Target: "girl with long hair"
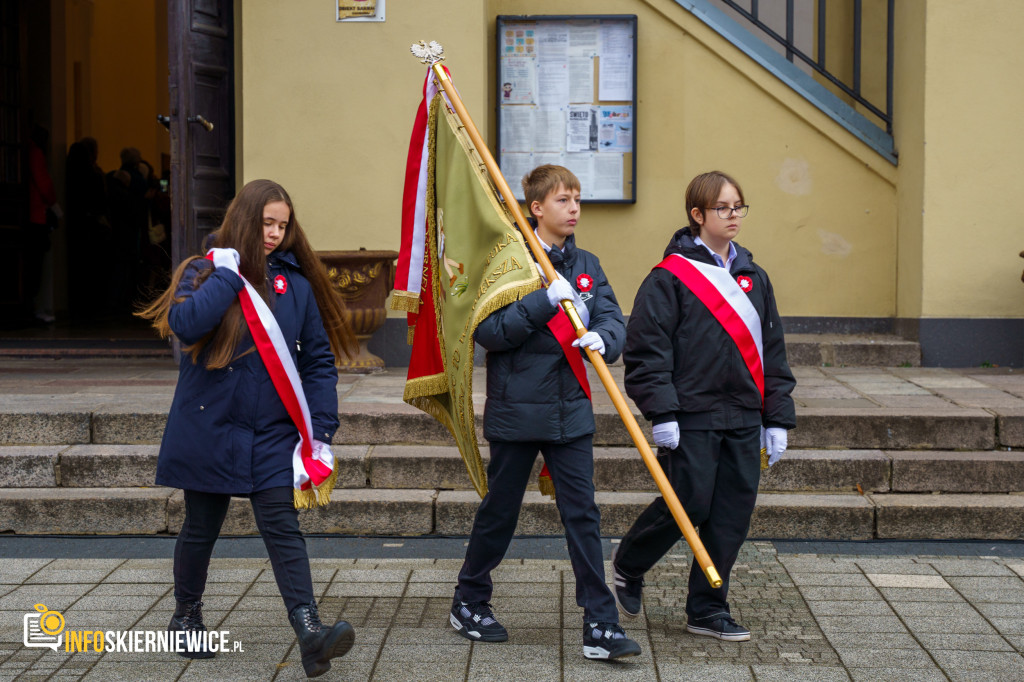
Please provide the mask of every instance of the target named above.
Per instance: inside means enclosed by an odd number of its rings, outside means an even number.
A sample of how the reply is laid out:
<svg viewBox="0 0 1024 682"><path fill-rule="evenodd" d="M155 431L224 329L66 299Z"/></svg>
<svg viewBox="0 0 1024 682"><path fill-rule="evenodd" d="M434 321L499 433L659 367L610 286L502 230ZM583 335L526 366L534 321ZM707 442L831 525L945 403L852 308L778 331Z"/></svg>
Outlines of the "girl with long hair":
<svg viewBox="0 0 1024 682"><path fill-rule="evenodd" d="M355 354L355 340L344 319L344 306L300 226L290 197L280 185L267 179L248 182L230 204L220 227L208 237L208 256L187 258L174 272L168 289L137 315L149 320L163 337L175 336L183 345L179 377L159 454L156 483L184 490L185 517L174 552L175 609L169 631L205 632L201 608L210 559L232 496L248 497L270 558L277 583L299 642L304 670L310 678L328 671L331 659L344 655L355 641L352 627L342 620L329 627L321 623L313 591L309 560L295 508L327 503L336 474L329 445L338 426L335 356ZM216 654L204 645L179 652L188 658L211 658Z"/></svg>

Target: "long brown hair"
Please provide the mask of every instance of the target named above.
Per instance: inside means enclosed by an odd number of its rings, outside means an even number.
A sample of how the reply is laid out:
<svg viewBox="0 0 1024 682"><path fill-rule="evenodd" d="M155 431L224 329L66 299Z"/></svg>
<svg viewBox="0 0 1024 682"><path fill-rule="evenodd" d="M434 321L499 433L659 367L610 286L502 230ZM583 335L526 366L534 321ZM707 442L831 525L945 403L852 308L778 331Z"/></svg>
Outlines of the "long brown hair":
<svg viewBox="0 0 1024 682"><path fill-rule="evenodd" d="M291 252L311 285L333 354L338 358L343 354L353 358L357 350L355 338L345 320L345 306L340 296L333 288L322 264L316 255L298 221L292 201L284 188L275 182L263 179L247 183L229 205L220 227L210 235L210 247L234 248L240 255L239 271L266 301L266 258L263 247L263 210L267 204L280 201L289 205L290 217L278 250ZM204 349L208 349L205 363L208 370L225 367L234 359L247 328L240 306L236 299L229 307L217 326L196 343L183 348L196 362ZM189 264L202 256L194 256L182 262L173 273L168 289L147 306L134 314L149 321L163 338L173 335L168 318L171 306L184 300L174 295ZM208 268L197 276L194 286L199 287L213 270ZM251 347L242 352L251 352Z"/></svg>

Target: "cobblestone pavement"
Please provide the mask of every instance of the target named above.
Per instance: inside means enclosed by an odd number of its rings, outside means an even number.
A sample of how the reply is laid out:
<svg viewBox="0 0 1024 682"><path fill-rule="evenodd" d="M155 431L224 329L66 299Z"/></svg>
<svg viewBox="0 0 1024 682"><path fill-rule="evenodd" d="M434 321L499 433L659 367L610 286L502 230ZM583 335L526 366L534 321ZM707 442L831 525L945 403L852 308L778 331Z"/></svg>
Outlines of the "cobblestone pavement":
<svg viewBox="0 0 1024 682"><path fill-rule="evenodd" d="M507 559L496 572L493 606L512 636L507 644L478 644L458 637L446 621L459 559L313 559L314 581L325 618L345 618L357 629L356 646L321 679L342 680L770 680L1024 680L1024 561L1019 550L991 556L868 552L808 553L805 544L763 542L746 543L732 575L730 596L734 617L753 632L750 643L726 643L685 633L684 590L691 559L680 545L647 575L644 613L623 625L643 648L642 656L614 664L585 660L581 650L581 610L576 606L572 570L565 560ZM212 629L225 630L245 651L221 654L214 660L187 661L169 653L79 653L24 646L24 618L38 602L64 615L66 640L80 630L162 630L173 608L170 559L94 559L7 558L0 562L0 679L111 680L303 680L296 645L266 559L215 558L205 599L206 622Z"/></svg>

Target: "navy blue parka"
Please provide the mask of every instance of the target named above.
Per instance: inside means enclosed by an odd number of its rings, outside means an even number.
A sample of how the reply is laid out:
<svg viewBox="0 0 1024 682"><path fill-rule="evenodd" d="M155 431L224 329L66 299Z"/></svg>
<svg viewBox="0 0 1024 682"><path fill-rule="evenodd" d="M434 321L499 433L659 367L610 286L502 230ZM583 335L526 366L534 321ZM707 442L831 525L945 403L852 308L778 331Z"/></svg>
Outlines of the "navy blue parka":
<svg viewBox="0 0 1024 682"><path fill-rule="evenodd" d="M595 432L595 424L592 405L578 382L560 345L546 324L558 311L548 302L546 289L540 289L492 313L479 324L475 333L475 340L487 350L487 395L484 418L484 437L490 441L538 441L566 443ZM625 324L614 293L596 255L576 247L573 235L565 240L563 251L553 248L548 255L555 270L564 276L573 288L579 290L590 315L588 330L599 333L606 346L605 361L610 363L619 357L625 341ZM587 284L582 287L580 278L585 275Z"/></svg>
<svg viewBox="0 0 1024 682"><path fill-rule="evenodd" d="M156 484L210 493L243 494L275 487L292 487L292 455L299 433L289 416L247 331L228 367L208 371L204 352L194 364L190 353L182 353L179 377L159 454ZM329 444L338 426L337 370L312 288L291 252L273 252L267 258L267 287L270 307L279 324L297 367L310 411L314 438ZM228 268L215 268L210 260L196 259L187 266L175 294L184 301L172 305L168 316L171 329L184 345L193 344L215 328L244 285L242 279ZM286 291L277 294L272 284L279 275L286 281ZM197 288L194 281L199 273L214 270Z"/></svg>

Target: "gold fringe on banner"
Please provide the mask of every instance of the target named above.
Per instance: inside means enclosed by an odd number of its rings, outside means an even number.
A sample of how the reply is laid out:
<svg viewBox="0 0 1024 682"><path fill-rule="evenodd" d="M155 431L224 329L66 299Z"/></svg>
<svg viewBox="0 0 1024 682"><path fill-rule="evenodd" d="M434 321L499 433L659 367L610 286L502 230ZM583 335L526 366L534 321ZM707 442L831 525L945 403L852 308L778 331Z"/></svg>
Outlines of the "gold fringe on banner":
<svg viewBox="0 0 1024 682"><path fill-rule="evenodd" d="M419 309L420 297L418 293L401 290L396 290L392 292L391 309L396 311L400 311L416 313Z"/></svg>

